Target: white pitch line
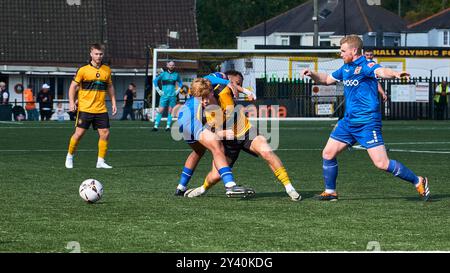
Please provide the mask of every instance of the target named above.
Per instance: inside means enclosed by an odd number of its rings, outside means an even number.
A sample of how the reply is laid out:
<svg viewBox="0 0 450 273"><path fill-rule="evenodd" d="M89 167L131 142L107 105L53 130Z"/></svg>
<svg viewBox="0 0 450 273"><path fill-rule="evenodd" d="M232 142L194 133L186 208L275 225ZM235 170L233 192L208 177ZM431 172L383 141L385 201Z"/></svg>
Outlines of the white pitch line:
<svg viewBox="0 0 450 273"><path fill-rule="evenodd" d="M275 151L319 151L324 149L322 148L283 148L274 150Z"/></svg>
<svg viewBox="0 0 450 273"><path fill-rule="evenodd" d="M268 130L273 131L277 130L286 131L311 131L322 130L331 131L335 124L331 124L330 126L306 127L274 127L260 126L260 130ZM74 126L41 126L0 126L0 130L3 129L74 129ZM398 131L413 130L411 129L418 130L426 130L430 131L439 130L450 130L450 127L425 127L403 128L393 128L385 127L382 131ZM113 126L110 128L111 130L118 129L138 129L145 130L153 128L149 125L150 126ZM0 121L0 123L9 124L13 124L22 125L25 123L13 122L4 122Z"/></svg>
<svg viewBox="0 0 450 273"><path fill-rule="evenodd" d="M445 130L450 130L450 127L424 127L404 128L397 128L383 127L383 131L409 131L413 130L417 131L421 130L436 131L442 130L447 131ZM284 127L286 128L280 127L280 129L287 130L313 130L317 129L326 130L331 130L334 126L336 124L331 124L330 127Z"/></svg>
<svg viewBox="0 0 450 273"><path fill-rule="evenodd" d="M6 121L0 121L0 124L17 124L21 125L24 123L20 122ZM16 127L10 127L13 128L18 128Z"/></svg>
<svg viewBox="0 0 450 273"><path fill-rule="evenodd" d="M411 150L399 149L395 149L389 148L389 152L397 152L414 153L418 153L437 154L450 154L450 151L446 150L441 151L419 150ZM356 150L366 150L365 148L359 145L355 145L355 146L351 147Z"/></svg>
<svg viewBox="0 0 450 273"><path fill-rule="evenodd" d="M108 152L180 152L191 151L191 149L109 149ZM20 149L17 149L13 150L0 150L0 152L67 152L67 149L34 149L30 150ZM80 149L82 150L77 150L77 152L96 152L99 150L95 149Z"/></svg>
<svg viewBox="0 0 450 273"><path fill-rule="evenodd" d="M2 126L4 127L0 127L0 129L72 129L76 128L73 126L69 126L63 127L65 126L46 127L29 127L31 126L25 127L6 127ZM147 127L141 126L143 127L113 127L109 129L146 129L150 130L154 127Z"/></svg>
<svg viewBox="0 0 450 273"><path fill-rule="evenodd" d="M109 149L108 152L183 152L192 151L191 149ZM20 149L16 149L12 150L0 150L0 152L67 152L67 149L34 149L30 150ZM323 149L321 148L296 148L292 149L287 148L283 149L277 149L274 151L319 151ZM77 150L77 152L97 152L97 149L80 149L82 150Z"/></svg>
<svg viewBox="0 0 450 273"><path fill-rule="evenodd" d="M389 149L390 152L398 152L415 153L419 153L436 154L450 154L450 151L436 151L412 150L394 149Z"/></svg>
<svg viewBox="0 0 450 273"><path fill-rule="evenodd" d="M188 152L192 149L164 149L160 148L158 149L111 149L107 152ZM40 152L67 152L67 149L34 149L30 150L22 149L15 149L13 150L0 150L0 153L17 152L17 153ZM433 154L450 154L450 151L445 150L443 151L416 150L393 149L389 149L389 151L394 152L424 153ZM281 148L279 149L274 149L275 153L277 151L320 151L324 148ZM77 152L97 152L97 149L80 149L82 150L77 150ZM359 145L356 145L351 148L357 150L367 150Z"/></svg>
<svg viewBox="0 0 450 273"><path fill-rule="evenodd" d="M442 144L450 144L450 142L400 142L398 143L387 143L387 145L417 145L415 144L425 145Z"/></svg>
<svg viewBox="0 0 450 273"><path fill-rule="evenodd" d="M301 130L305 131L316 130L327 130L333 127L330 127L332 126L328 127L297 127L299 128L293 127L272 127L274 128L266 127L259 127L261 131L262 130L267 130L271 131L278 130ZM73 129L76 127L72 126L59 126L41 127L23 126L19 127L11 126L0 126L0 129ZM112 130L119 129L146 129L150 130L154 127L150 126L141 126L133 127L129 126L126 126L122 127L113 127L109 128Z"/></svg>

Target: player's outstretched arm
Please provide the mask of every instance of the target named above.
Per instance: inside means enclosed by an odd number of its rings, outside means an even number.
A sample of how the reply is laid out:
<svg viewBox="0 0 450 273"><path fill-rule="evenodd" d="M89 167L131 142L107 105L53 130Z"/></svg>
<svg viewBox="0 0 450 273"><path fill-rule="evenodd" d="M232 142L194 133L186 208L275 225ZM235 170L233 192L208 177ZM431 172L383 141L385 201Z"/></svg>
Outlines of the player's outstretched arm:
<svg viewBox="0 0 450 273"><path fill-rule="evenodd" d="M256 100L256 93L253 92L245 88L240 86L236 86L238 91L245 94L248 98L251 102L252 101Z"/></svg>
<svg viewBox="0 0 450 273"><path fill-rule="evenodd" d="M337 81L329 75L325 73L316 72L312 71L309 69L304 69L301 74L303 77L306 76L310 77L315 83L320 84L330 85L335 83Z"/></svg>
<svg viewBox="0 0 450 273"><path fill-rule="evenodd" d="M409 79L410 75L407 71L402 71L400 72L392 70L392 69L381 67L382 68L377 68L375 71L375 75L380 78L387 79L395 79L393 78L402 79Z"/></svg>

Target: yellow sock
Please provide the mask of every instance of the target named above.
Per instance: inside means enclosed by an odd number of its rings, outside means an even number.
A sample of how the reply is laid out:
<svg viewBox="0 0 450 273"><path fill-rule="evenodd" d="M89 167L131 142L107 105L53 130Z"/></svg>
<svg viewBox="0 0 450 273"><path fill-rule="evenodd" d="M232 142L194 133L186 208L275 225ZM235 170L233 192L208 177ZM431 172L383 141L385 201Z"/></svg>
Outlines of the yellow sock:
<svg viewBox="0 0 450 273"><path fill-rule="evenodd" d="M203 188L206 190L210 189L213 185L214 184L210 184L207 180L206 177L203 184Z"/></svg>
<svg viewBox="0 0 450 273"><path fill-rule="evenodd" d="M274 173L278 180L285 186L291 183L290 179L285 168L283 167L281 167L276 170L275 171Z"/></svg>
<svg viewBox="0 0 450 273"><path fill-rule="evenodd" d="M108 146L108 141L100 139L99 138L98 147L98 157L101 158L105 158L107 152Z"/></svg>
<svg viewBox="0 0 450 273"><path fill-rule="evenodd" d="M73 155L75 152L79 141L75 139L72 136L69 143L68 153L71 155Z"/></svg>

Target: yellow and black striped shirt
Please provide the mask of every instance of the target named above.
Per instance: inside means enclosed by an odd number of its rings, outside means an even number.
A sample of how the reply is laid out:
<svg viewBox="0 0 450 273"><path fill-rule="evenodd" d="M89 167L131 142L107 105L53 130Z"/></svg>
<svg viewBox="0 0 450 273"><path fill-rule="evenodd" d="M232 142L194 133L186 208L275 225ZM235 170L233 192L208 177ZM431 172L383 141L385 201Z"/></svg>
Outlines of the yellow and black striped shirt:
<svg viewBox="0 0 450 273"><path fill-rule="evenodd" d="M107 108L105 102L106 95L108 91L108 86L112 84L111 75L111 71L110 67L103 64L98 68L95 67L90 63L79 68L73 80L74 81L79 84L78 97L78 107L79 111L83 112L92 113L103 113L107 112Z"/></svg>
<svg viewBox="0 0 450 273"><path fill-rule="evenodd" d="M231 119L233 119L232 128L223 128L226 129L233 129L236 137L240 137L244 135L249 131L252 126L247 117L245 115L244 110L242 107L236 114L235 109L235 103L233 99L233 93L229 87L225 87L221 91L220 88L215 90L215 95L218 100L219 105L224 114L223 121L225 123Z"/></svg>

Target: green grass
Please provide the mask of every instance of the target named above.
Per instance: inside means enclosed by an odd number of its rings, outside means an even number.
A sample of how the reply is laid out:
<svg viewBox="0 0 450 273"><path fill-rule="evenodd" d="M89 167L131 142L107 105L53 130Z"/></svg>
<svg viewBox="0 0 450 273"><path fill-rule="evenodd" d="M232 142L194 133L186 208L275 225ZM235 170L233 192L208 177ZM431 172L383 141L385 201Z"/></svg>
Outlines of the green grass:
<svg viewBox="0 0 450 273"><path fill-rule="evenodd" d="M410 122L385 122L383 129L385 142L392 151L390 157L400 161L420 175L427 175L430 179L433 202L421 203L415 190L411 185L373 167L365 151L355 150L346 152L339 157L338 202L327 203L314 200L312 196L323 191L321 151L332 128L333 122L284 122L280 124L280 149L277 153L285 164L295 187L299 189L305 200L292 203L263 161L242 153L233 171L239 184L251 186L256 190L256 197L247 200L225 198L223 185L215 186L205 197L190 199L173 196L184 161L189 152L186 144L172 140L167 132L150 132L150 123L113 121L111 131L110 151L106 160L115 168L108 170L96 170L95 165L97 153L97 135L91 129L81 142L73 170L65 170L64 163L68 141L73 130L72 123L46 123L0 124L0 173L1 177L0 252L68 252L67 242L79 241L82 252L143 252L290 251L365 251L369 241L378 241L383 251L450 251L450 170L450 154L439 154L432 151L450 151L450 123L422 121ZM99 203L91 205L84 203L78 194L79 183L88 178L96 178L104 184L104 197ZM209 155L201 161L190 186L200 185L212 162ZM396 149L427 151L430 153L397 152Z"/></svg>

